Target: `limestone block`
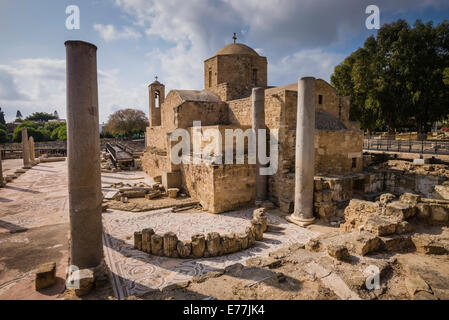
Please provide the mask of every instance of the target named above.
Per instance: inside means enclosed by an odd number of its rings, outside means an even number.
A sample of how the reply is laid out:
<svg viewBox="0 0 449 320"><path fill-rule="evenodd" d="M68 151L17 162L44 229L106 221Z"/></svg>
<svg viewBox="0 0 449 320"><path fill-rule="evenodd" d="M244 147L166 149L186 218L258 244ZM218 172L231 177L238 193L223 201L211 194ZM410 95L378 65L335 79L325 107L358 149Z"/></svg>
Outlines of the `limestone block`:
<svg viewBox="0 0 449 320"><path fill-rule="evenodd" d="M162 181L162 176L156 176L152 178L154 179L153 180L157 183L161 183Z"/></svg>
<svg viewBox="0 0 449 320"><path fill-rule="evenodd" d="M398 234L402 234L407 233L413 231L413 227L409 222L405 221L402 221L398 223L396 227L396 233Z"/></svg>
<svg viewBox="0 0 449 320"><path fill-rule="evenodd" d="M381 236L393 234L396 232L396 228L399 222L398 220L391 219L379 217L380 216L373 216L368 219L365 223L365 230L373 233L379 236Z"/></svg>
<svg viewBox="0 0 449 320"><path fill-rule="evenodd" d="M192 247L191 245L191 241L187 241L178 241L177 246L177 250L178 256L182 258L186 258L190 256Z"/></svg>
<svg viewBox="0 0 449 320"><path fill-rule="evenodd" d="M386 207L385 214L389 216L404 220L412 216L413 214L413 207L408 203L400 201L394 201L386 205Z"/></svg>
<svg viewBox="0 0 449 320"><path fill-rule="evenodd" d="M178 188L171 188L167 189L167 194L169 198L176 198L178 194L179 190Z"/></svg>
<svg viewBox="0 0 449 320"><path fill-rule="evenodd" d="M314 202L319 203L323 201L323 193L321 192L314 192Z"/></svg>
<svg viewBox="0 0 449 320"><path fill-rule="evenodd" d="M162 256L163 252L163 237L157 234L153 234L151 237L151 253L154 255L158 256Z"/></svg>
<svg viewBox="0 0 449 320"><path fill-rule="evenodd" d="M164 256L169 257L177 257L177 247L178 239L176 234L172 232L168 232L164 234L163 239L163 250Z"/></svg>
<svg viewBox="0 0 449 320"><path fill-rule="evenodd" d="M266 210L274 209L276 206L272 203L274 202L268 201L263 201L260 206L263 208L268 209Z"/></svg>
<svg viewBox="0 0 449 320"><path fill-rule="evenodd" d="M237 235L237 238L239 246L239 250L244 250L248 248L249 246L249 235L245 233L241 233Z"/></svg>
<svg viewBox="0 0 449 320"><path fill-rule="evenodd" d="M57 263L53 262L52 263L48 263L41 265L38 269L36 273L35 284L35 288L36 290L40 290L51 286L55 284L56 282L56 264Z"/></svg>
<svg viewBox="0 0 449 320"><path fill-rule="evenodd" d="M421 198L419 195L410 193L405 193L400 196L400 201L410 204L411 206L415 206L420 202Z"/></svg>
<svg viewBox="0 0 449 320"><path fill-rule="evenodd" d="M260 221L253 219L251 221L251 227L254 234L255 240L260 241L264 240L263 239L263 225Z"/></svg>
<svg viewBox="0 0 449 320"><path fill-rule="evenodd" d="M122 194L123 197L130 198L144 198L147 192L142 190L130 190L128 191L124 191Z"/></svg>
<svg viewBox="0 0 449 320"><path fill-rule="evenodd" d="M390 193L383 193L379 198L379 202L383 205L385 205L391 202L395 199L396 199L396 196Z"/></svg>
<svg viewBox="0 0 449 320"><path fill-rule="evenodd" d="M363 256L371 252L376 251L379 247L380 241L379 237L368 232L365 232L355 235L354 240L352 243L353 245L352 250L356 253Z"/></svg>
<svg viewBox="0 0 449 320"><path fill-rule="evenodd" d="M430 207L430 219L435 222L442 223L446 222L448 221L449 209L447 206L439 204L431 204Z"/></svg>
<svg viewBox="0 0 449 320"><path fill-rule="evenodd" d="M436 194L441 198L447 200L449 200L449 186L445 185L436 185L434 188Z"/></svg>
<svg viewBox="0 0 449 320"><path fill-rule="evenodd" d="M160 190L156 190L158 191L151 192L145 195L145 198L148 200L154 199L160 197L162 194Z"/></svg>
<svg viewBox="0 0 449 320"><path fill-rule="evenodd" d="M319 240L315 239L311 239L306 243L305 248L306 250L314 252L319 252L321 247L321 242Z"/></svg>
<svg viewBox="0 0 449 320"><path fill-rule="evenodd" d="M199 258L203 256L206 247L206 243L205 236L202 234L197 234L192 236L191 240L192 249L192 253L194 257Z"/></svg>
<svg viewBox="0 0 449 320"><path fill-rule="evenodd" d="M94 271L90 269L82 269L73 272L72 277L74 280L79 282L79 288L75 288L75 294L78 296L83 296L87 294L93 289L95 281Z"/></svg>
<svg viewBox="0 0 449 320"><path fill-rule="evenodd" d="M154 234L154 230L151 228L146 228L142 230L142 251L149 253L151 253L151 236Z"/></svg>
<svg viewBox="0 0 449 320"><path fill-rule="evenodd" d="M338 260L344 260L348 258L349 257L349 253L347 247L343 245L330 244L327 249L328 253L330 256L335 258Z"/></svg>
<svg viewBox="0 0 449 320"><path fill-rule="evenodd" d="M422 219L426 219L430 217L430 211L431 213L430 205L426 203L418 203L416 207L416 214L418 218Z"/></svg>
<svg viewBox="0 0 449 320"><path fill-rule="evenodd" d="M134 248L138 250L142 250L142 232L134 232Z"/></svg>
<svg viewBox="0 0 449 320"><path fill-rule="evenodd" d="M213 257L219 255L222 250L221 245L221 241L219 233L213 232L212 232L207 235L207 239L206 243L207 249L208 254Z"/></svg>
<svg viewBox="0 0 449 320"><path fill-rule="evenodd" d="M447 253L447 249L445 248L444 244L440 242L435 240L432 236L425 234L416 234L411 237L412 241L415 246L417 251L422 253L429 254L441 255Z"/></svg>
<svg viewBox="0 0 449 320"><path fill-rule="evenodd" d="M262 223L263 227L263 232L265 232L266 231L268 226L267 223L266 209L264 208L258 208L253 211L253 218Z"/></svg>
<svg viewBox="0 0 449 320"><path fill-rule="evenodd" d="M248 236L248 245L249 247L255 244L256 238L255 240L255 235L253 231L253 228L249 227L246 227L245 232Z"/></svg>
<svg viewBox="0 0 449 320"><path fill-rule="evenodd" d="M234 233L230 233L232 234L227 234L222 236L221 239L221 241L223 249L223 253L227 254L232 253L233 253L239 250L237 239Z"/></svg>

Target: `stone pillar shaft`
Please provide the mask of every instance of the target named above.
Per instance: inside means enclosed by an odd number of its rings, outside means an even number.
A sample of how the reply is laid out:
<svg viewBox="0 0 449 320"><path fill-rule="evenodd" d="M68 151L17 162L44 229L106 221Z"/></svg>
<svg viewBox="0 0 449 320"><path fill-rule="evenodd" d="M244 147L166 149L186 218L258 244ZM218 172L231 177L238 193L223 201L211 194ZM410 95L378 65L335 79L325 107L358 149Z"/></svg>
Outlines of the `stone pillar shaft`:
<svg viewBox="0 0 449 320"><path fill-rule="evenodd" d="M2 159L1 148L0 151L0 187L4 186L4 181L2 169Z"/></svg>
<svg viewBox="0 0 449 320"><path fill-rule="evenodd" d="M27 128L23 128L22 131L22 149L23 167L25 168L29 168L30 166L30 160L29 143L28 139Z"/></svg>
<svg viewBox="0 0 449 320"><path fill-rule="evenodd" d="M311 77L300 78L298 85L297 123L296 132L295 175L295 194L294 211L290 218L295 222L302 225L306 225L312 223L314 219L313 212L314 173L315 155L314 139L315 131L315 78Z"/></svg>
<svg viewBox="0 0 449 320"><path fill-rule="evenodd" d="M30 155L30 161L33 163L35 160L35 148L34 139L31 135L31 137L29 137L29 141Z"/></svg>
<svg viewBox="0 0 449 320"><path fill-rule="evenodd" d="M97 76L96 47L92 44L80 41L65 41L66 53L67 110L67 139L68 161L68 178L69 200L71 243L71 264L76 265L79 269L94 267L100 264L103 258L101 207L102 200L100 168L100 151Z"/></svg>
<svg viewBox="0 0 449 320"><path fill-rule="evenodd" d="M256 205L263 201L267 199L267 195L268 179L267 175L260 175L260 167L262 166L259 161L259 146L258 148L259 140L258 129L266 129L265 122L265 94L263 88L252 88L252 129L255 134L256 138L256 170Z"/></svg>

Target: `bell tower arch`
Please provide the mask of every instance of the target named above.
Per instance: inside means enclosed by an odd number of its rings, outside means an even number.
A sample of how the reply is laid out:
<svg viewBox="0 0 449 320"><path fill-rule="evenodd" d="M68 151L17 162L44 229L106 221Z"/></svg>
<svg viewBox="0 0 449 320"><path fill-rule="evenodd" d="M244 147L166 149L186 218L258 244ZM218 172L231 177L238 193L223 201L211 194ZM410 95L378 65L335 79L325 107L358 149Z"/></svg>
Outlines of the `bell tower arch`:
<svg viewBox="0 0 449 320"><path fill-rule="evenodd" d="M161 125L161 107L164 101L165 97L165 85L159 82L156 75L155 81L148 86L149 90L149 111L150 127L159 126Z"/></svg>

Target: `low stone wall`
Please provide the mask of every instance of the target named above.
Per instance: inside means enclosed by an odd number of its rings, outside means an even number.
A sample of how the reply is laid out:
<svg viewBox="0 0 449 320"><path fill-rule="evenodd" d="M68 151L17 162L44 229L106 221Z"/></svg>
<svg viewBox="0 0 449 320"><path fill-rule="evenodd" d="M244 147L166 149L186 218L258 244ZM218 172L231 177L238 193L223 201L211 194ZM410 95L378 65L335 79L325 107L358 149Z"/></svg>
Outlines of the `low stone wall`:
<svg viewBox="0 0 449 320"><path fill-rule="evenodd" d="M207 236L203 234L194 234L190 240L179 241L176 234L172 232L168 232L163 235L156 234L152 228L147 228L134 233L134 248L153 255L175 258L205 258L219 256L234 253L248 248L255 244L255 242L263 240L263 234L267 229L267 219L264 208L260 208L255 210L253 214L254 217L251 221L251 226L246 228L245 233L235 234L233 233L222 235L216 232L207 233Z"/></svg>

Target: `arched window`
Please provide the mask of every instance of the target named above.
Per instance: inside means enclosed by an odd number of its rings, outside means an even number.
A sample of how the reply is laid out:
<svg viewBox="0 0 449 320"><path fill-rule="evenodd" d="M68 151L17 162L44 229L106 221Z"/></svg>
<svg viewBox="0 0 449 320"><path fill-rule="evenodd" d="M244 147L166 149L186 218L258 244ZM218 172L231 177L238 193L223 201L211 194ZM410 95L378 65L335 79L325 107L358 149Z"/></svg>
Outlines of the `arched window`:
<svg viewBox="0 0 449 320"><path fill-rule="evenodd" d="M156 90L154 95L155 97L155 108L159 108L160 106L160 95L159 91Z"/></svg>

